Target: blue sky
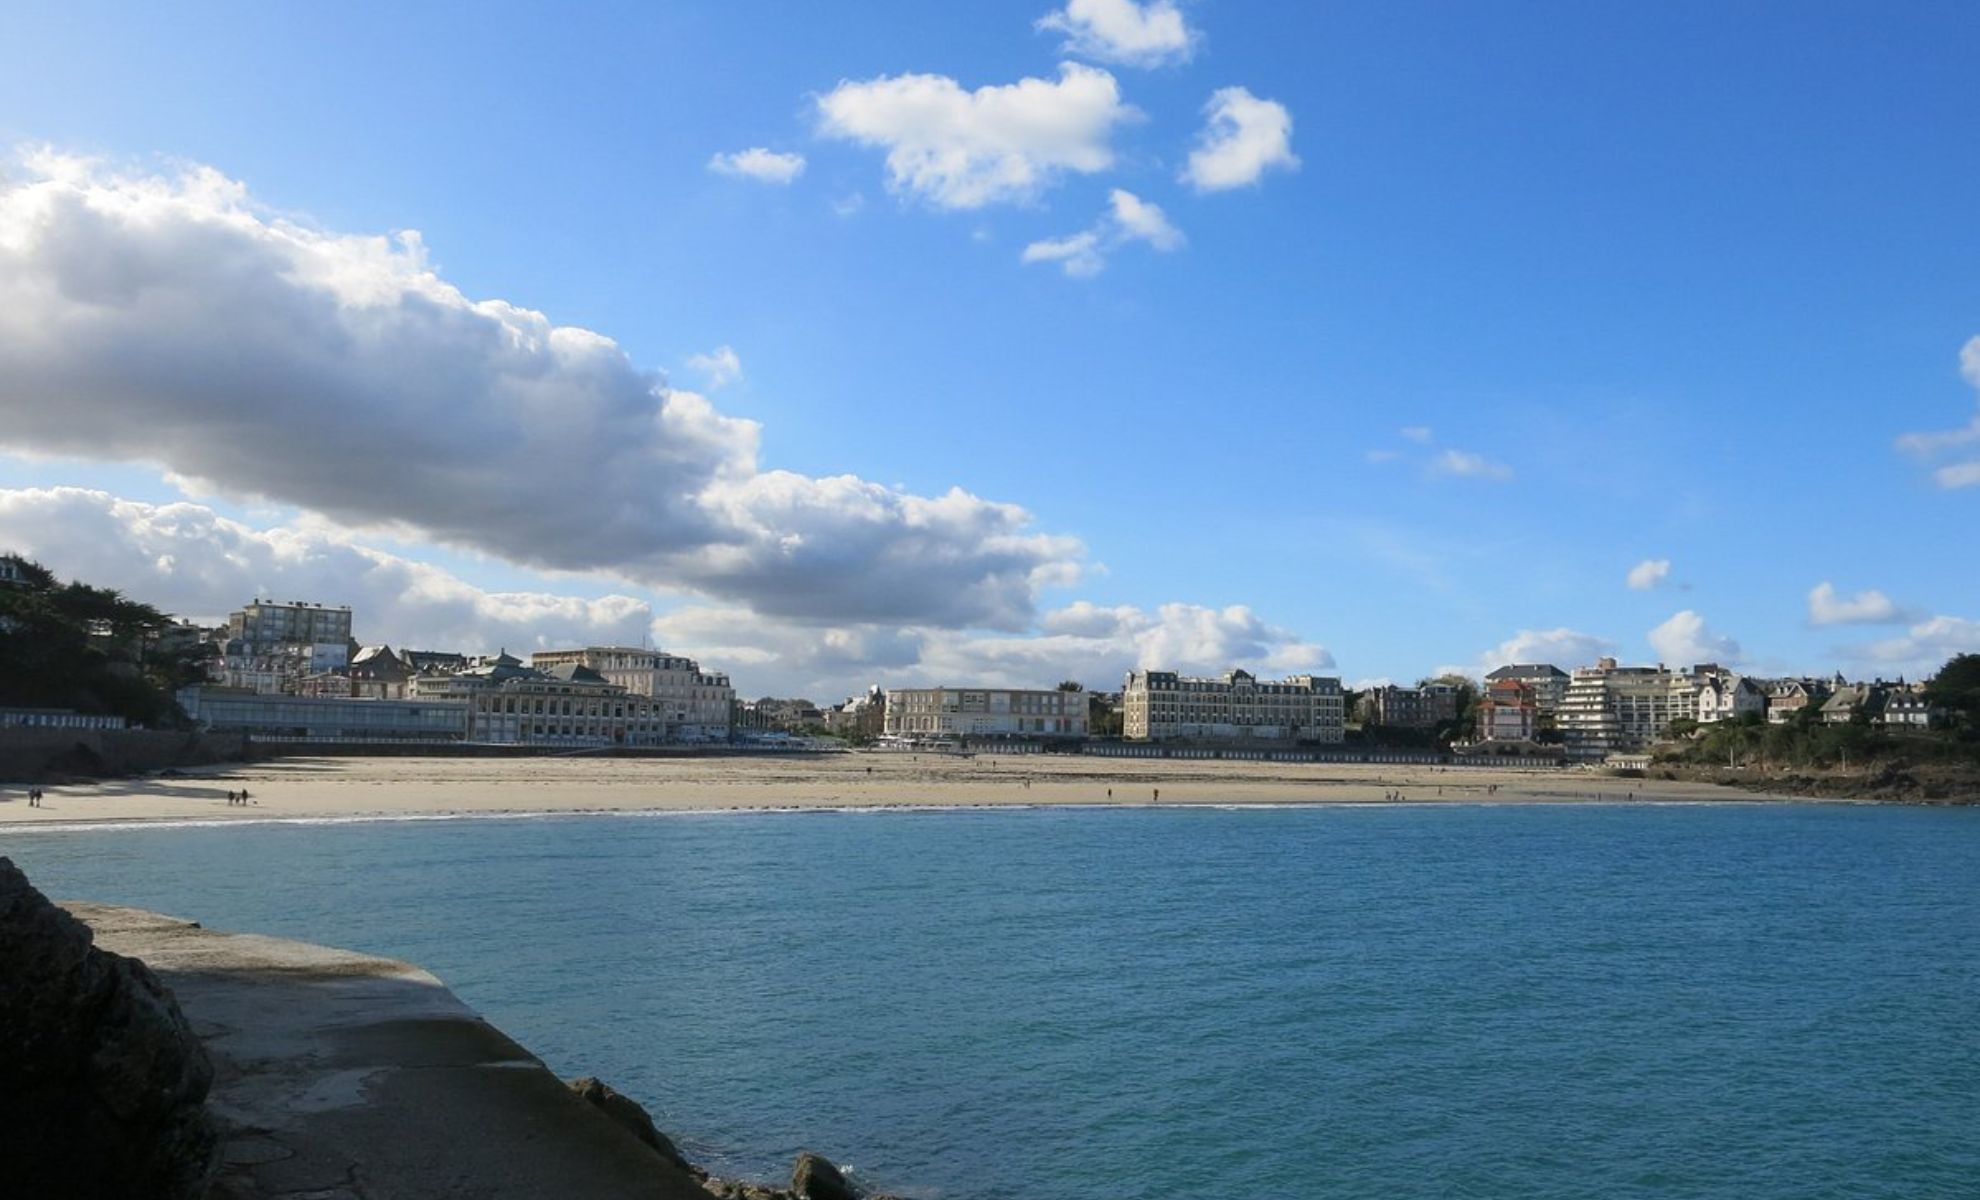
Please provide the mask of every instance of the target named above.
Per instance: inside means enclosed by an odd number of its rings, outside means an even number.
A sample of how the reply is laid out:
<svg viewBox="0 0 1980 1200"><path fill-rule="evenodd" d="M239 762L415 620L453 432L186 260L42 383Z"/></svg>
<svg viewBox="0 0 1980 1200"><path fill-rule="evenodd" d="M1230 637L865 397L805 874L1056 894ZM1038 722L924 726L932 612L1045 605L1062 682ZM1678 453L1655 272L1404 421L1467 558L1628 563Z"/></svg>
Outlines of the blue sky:
<svg viewBox="0 0 1980 1200"><path fill-rule="evenodd" d="M347 236L418 229L430 269L471 301L499 299L614 339L629 362L762 427L751 469L1022 506L1022 535L1077 539L1080 549L1029 547L1027 580L964 612L940 597L1004 563L979 513L930 534L911 514L867 551L831 547L832 522L779 528L760 494L737 521L836 562L740 572L635 551L568 556L504 538L512 519L444 529L415 502L341 506L277 473L251 481L128 436L102 448L32 427L94 386L42 355L0 382L0 485L16 498L0 538L204 616L239 603L227 588L336 587L337 545L436 565L452 581L389 584L453 602L436 608L351 586L363 636L422 642L523 637L523 618L472 591L628 598L649 608L557 617L544 638L641 631L728 668L743 691L846 691L871 679L1107 677L1152 655L1205 671L1223 662L1401 679L1527 650L1573 666L1604 645L1635 661L1702 651L1757 671L1914 672L1980 640L1974 437L1900 446L1906 435L1956 434L1975 419L1980 313L1975 5L1187 3L1174 10L1191 37L1149 66L1079 33L1078 11L1014 4L496 6L12 6L0 47L0 135L24 184L36 149L95 161L92 187L210 168L241 185L256 217ZM918 137L938 151L984 131L885 90L903 75L944 77L962 93L1031 79L1046 90L1104 70L1118 98L1096 133L1052 128L1071 101L1040 100L1032 184L973 199L955 176L891 181L883 137ZM1250 182L1203 188L1187 178L1214 95L1232 87L1283 109L1290 141ZM190 570L148 512L47 495L65 485L154 506L188 499L269 555L235 572ZM164 385L105 408L105 424L177 420L224 444L236 427ZM711 158L755 148L804 160L787 183L711 169ZM1105 256L1084 276L1027 249L1089 234ZM619 477L545 451L546 496ZM307 396L306 355L265 363L253 386ZM1136 236L1112 214L1117 189L1160 211L1160 236ZM454 416L465 444L502 433L465 390ZM289 413L295 439L243 442L243 455L313 441L315 405ZM722 386L690 361L726 345L742 372ZM1054 168L1053 137L1107 161ZM29 320L0 329L5 350L48 332ZM840 589L829 614L790 600ZM1857 605L1810 604L1821 583ZM121 556L81 542L124 537Z"/></svg>

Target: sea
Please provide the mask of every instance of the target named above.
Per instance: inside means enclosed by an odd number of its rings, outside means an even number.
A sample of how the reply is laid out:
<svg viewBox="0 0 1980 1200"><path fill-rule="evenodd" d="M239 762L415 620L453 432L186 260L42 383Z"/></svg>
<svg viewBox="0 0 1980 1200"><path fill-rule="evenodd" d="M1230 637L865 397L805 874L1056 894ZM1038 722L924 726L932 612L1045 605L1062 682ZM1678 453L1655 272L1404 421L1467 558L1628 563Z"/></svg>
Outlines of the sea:
<svg viewBox="0 0 1980 1200"><path fill-rule="evenodd" d="M1197 1197L1738 1198L1980 1197L1980 810L1742 802L1734 804L1125 808L603 815L0 831L0 847L48 894L146 907L207 923L371 951L420 963L564 1076L597 1075L641 1101L688 1153L719 1173L778 1179L801 1147L850 1165L862 1184L925 1200L1082 1200Z"/></svg>

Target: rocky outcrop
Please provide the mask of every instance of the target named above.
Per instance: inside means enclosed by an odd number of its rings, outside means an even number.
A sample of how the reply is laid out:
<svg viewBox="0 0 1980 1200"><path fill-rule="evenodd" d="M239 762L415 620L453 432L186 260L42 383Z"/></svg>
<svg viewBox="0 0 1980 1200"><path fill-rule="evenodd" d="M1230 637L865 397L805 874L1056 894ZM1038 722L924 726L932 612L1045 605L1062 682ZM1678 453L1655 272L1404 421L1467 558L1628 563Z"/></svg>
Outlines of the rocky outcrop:
<svg viewBox="0 0 1980 1200"><path fill-rule="evenodd" d="M644 1108L635 1101L618 1092L594 1077L584 1077L570 1082L568 1086L580 1098L594 1106L666 1160L683 1169L692 1172L696 1170L665 1135L659 1131Z"/></svg>
<svg viewBox="0 0 1980 1200"><path fill-rule="evenodd" d="M207 1055L170 992L143 963L96 948L89 928L47 900L8 859L0 858L0 1193L56 1200L71 1197L99 1200L192 1200L203 1195L215 1169L215 1135L203 1108L213 1072Z"/></svg>
<svg viewBox="0 0 1980 1200"><path fill-rule="evenodd" d="M800 1152L794 1166L791 1190L797 1200L860 1200L859 1196L835 1165L823 1157L809 1151Z"/></svg>

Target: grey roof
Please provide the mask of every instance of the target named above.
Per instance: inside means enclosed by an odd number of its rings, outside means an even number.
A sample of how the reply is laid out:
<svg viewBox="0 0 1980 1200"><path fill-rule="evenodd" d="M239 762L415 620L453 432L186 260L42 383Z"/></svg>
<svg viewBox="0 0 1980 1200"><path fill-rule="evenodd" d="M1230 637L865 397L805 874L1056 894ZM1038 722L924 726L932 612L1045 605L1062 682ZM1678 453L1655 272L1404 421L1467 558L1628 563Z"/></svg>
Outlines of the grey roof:
<svg viewBox="0 0 1980 1200"><path fill-rule="evenodd" d="M1546 679L1568 679L1568 673L1550 664L1511 664L1494 670L1486 676L1487 680L1517 679L1521 680Z"/></svg>

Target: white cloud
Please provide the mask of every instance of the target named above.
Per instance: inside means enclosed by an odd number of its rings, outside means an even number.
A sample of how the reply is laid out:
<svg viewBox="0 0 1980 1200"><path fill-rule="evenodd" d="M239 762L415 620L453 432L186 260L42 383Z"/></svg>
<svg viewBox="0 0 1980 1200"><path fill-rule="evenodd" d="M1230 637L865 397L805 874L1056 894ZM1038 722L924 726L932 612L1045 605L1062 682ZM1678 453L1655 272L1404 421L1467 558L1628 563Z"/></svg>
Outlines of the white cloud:
<svg viewBox="0 0 1980 1200"><path fill-rule="evenodd" d="M357 638L417 648L467 651L522 650L560 644L637 644L654 615L648 602L622 595L588 598L533 592L493 592L476 587L439 568L357 545L319 527L295 526L259 531L192 503L148 504L80 488L0 490L0 547L33 556L59 575L113 588L186 618L214 623L253 597L270 596L352 605Z"/></svg>
<svg viewBox="0 0 1980 1200"><path fill-rule="evenodd" d="M718 174L781 186L791 184L805 169L806 161L803 155L794 152L784 153L773 152L764 147L754 147L738 152L714 154L709 161L708 169Z"/></svg>
<svg viewBox="0 0 1980 1200"><path fill-rule="evenodd" d="M1674 668L1680 668L1707 662L1730 664L1741 660L1741 648L1734 639L1711 632L1701 614L1684 609L1648 632L1647 639L1660 661Z"/></svg>
<svg viewBox="0 0 1980 1200"><path fill-rule="evenodd" d="M1481 654L1478 661L1478 672L1481 676L1502 666L1518 664L1551 664L1565 671L1593 664L1598 658L1615 654L1615 644L1608 639L1562 626L1549 630L1521 630L1505 641Z"/></svg>
<svg viewBox="0 0 1980 1200"><path fill-rule="evenodd" d="M1405 439L1420 444L1429 444L1433 439L1434 434L1432 427L1418 425L1403 427L1398 433Z"/></svg>
<svg viewBox="0 0 1980 1200"><path fill-rule="evenodd" d="M758 466L759 428L636 366L613 340L498 299L470 299L439 276L416 232L374 237L327 232L260 208L242 185L204 167L169 176L117 175L91 163L40 154L0 182L0 445L20 451L153 465L209 493L294 505L349 527L387 527L538 568L605 572L655 587L695 591L767 613L825 623L857 620L1018 629L1032 622L1038 588L1076 576L1084 551L1077 539L1036 533L1026 510L960 491L924 497L852 477L813 478Z"/></svg>
<svg viewBox="0 0 1980 1200"><path fill-rule="evenodd" d="M1173 0L1150 0L1146 4L1128 0L1068 0L1064 7L1037 20L1037 28L1065 33L1068 37L1062 48L1066 53L1139 67L1151 67L1188 61L1199 35L1189 25Z"/></svg>
<svg viewBox="0 0 1980 1200"><path fill-rule="evenodd" d="M1852 650L1851 655L1854 659L1905 672L1915 677L1932 674L1949 659L1962 653L1980 653L1980 621L1941 615L1912 625L1904 636L1885 640Z"/></svg>
<svg viewBox="0 0 1980 1200"><path fill-rule="evenodd" d="M1245 87L1227 87L1215 91L1205 107L1206 124L1180 178L1202 191L1223 190L1256 184L1267 169L1296 169L1300 162L1290 149L1292 122L1288 109L1278 102L1257 98Z"/></svg>
<svg viewBox="0 0 1980 1200"><path fill-rule="evenodd" d="M1966 425L1950 431L1906 434L1897 439L1897 448L1924 459L1937 458L1953 452L1966 453L1965 449L1980 442L1980 414L1976 414ZM1934 481L1941 488L1954 489L1980 485L1980 457L1936 467L1931 474ZM1971 339L1963 346L1960 357L1962 374L1969 384L1980 391L1980 335Z"/></svg>
<svg viewBox="0 0 1980 1200"><path fill-rule="evenodd" d="M1651 590L1665 583L1668 579L1672 564L1670 559L1646 559L1632 567L1626 577L1627 586L1633 590Z"/></svg>
<svg viewBox="0 0 1980 1200"><path fill-rule="evenodd" d="M1431 469L1434 473L1463 478L1471 478L1494 482L1508 482L1514 477L1514 470L1509 466L1472 452L1452 448L1445 450L1431 461Z"/></svg>
<svg viewBox="0 0 1980 1200"><path fill-rule="evenodd" d="M732 347L725 344L710 353L691 355L687 360L687 366L703 376L709 390L716 390L743 378L743 369L739 357Z"/></svg>
<svg viewBox="0 0 1980 1200"><path fill-rule="evenodd" d="M1040 240L1028 244L1020 254L1023 263L1058 262L1067 276L1089 278L1098 274L1104 269L1105 261L1100 235L1092 231L1085 231L1062 238Z"/></svg>
<svg viewBox="0 0 1980 1200"><path fill-rule="evenodd" d="M1160 252L1169 252L1185 244L1184 235L1169 222L1160 207L1118 187L1110 192L1110 208L1093 228L1067 237L1030 242L1021 254L1022 262L1059 262L1067 275L1088 278L1101 272L1109 253L1132 241L1145 242Z"/></svg>
<svg viewBox="0 0 1980 1200"><path fill-rule="evenodd" d="M1236 666L1271 675L1319 672L1333 667L1333 656L1323 647L1266 622L1243 606L1216 609L1186 604L1167 604L1153 610L1078 602L1044 614L1036 630L1013 636L883 624L821 627L763 620L735 610L694 606L665 614L653 622L655 640L712 664L727 664L748 694L844 695L877 681L892 686L976 683L1000 686L1049 687L1068 677L1107 691L1118 687L1126 672L1140 665L1213 675Z"/></svg>
<svg viewBox="0 0 1980 1200"><path fill-rule="evenodd" d="M1065 62L1056 81L1034 78L968 91L946 76L922 74L843 82L817 101L822 134L885 149L890 189L946 208L972 209L999 202L1022 202L1033 198L1066 171L1093 174L1114 164L1111 140L1114 128L1139 114L1122 100L1116 80L1106 70Z"/></svg>
<svg viewBox="0 0 1980 1200"><path fill-rule="evenodd" d="M1847 598L1839 596L1833 585L1825 581L1815 586L1808 595L1808 619L1812 625L1821 626L1844 624L1888 624L1902 622L1906 617L1902 610L1882 592L1874 589L1864 591Z"/></svg>

